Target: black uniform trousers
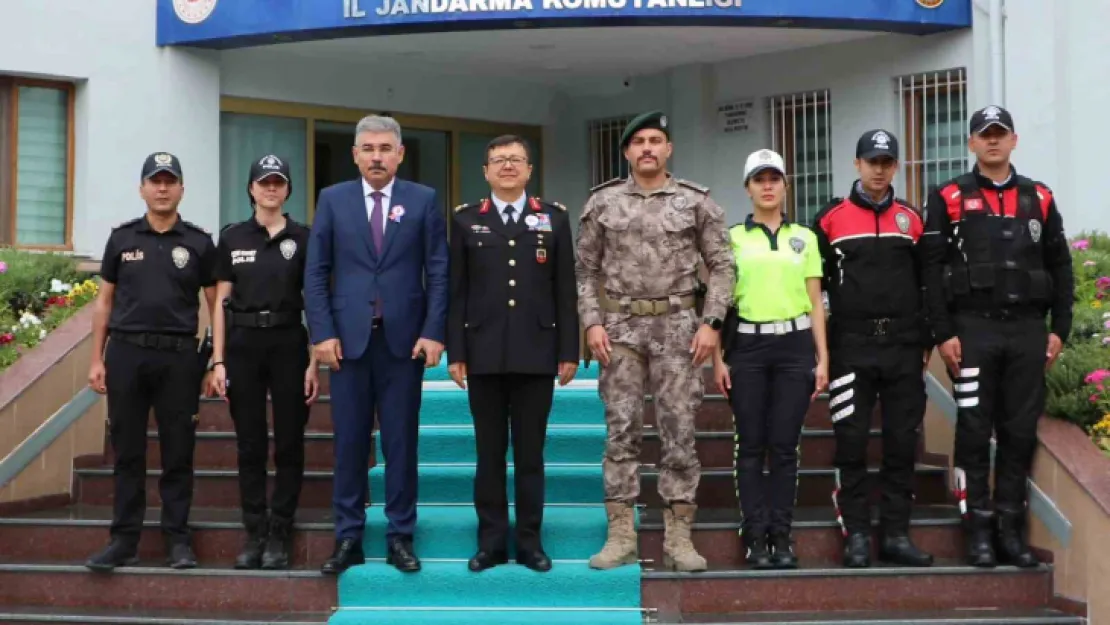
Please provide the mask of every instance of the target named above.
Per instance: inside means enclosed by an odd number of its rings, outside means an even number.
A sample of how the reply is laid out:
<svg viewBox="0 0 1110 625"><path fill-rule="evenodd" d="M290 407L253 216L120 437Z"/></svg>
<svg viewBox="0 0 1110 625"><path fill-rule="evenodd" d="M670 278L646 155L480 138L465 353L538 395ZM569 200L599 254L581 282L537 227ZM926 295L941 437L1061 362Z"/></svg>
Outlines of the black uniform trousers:
<svg viewBox="0 0 1110 625"><path fill-rule="evenodd" d="M781 334L736 334L728 355L731 382L730 401L734 417L735 443L734 450L737 494L743 514L743 535L790 532L796 499L800 436L814 387L815 352L812 331L807 329Z"/></svg>
<svg viewBox="0 0 1110 625"><path fill-rule="evenodd" d="M474 487L474 500L479 523L478 532L479 549L489 551L508 551L509 519L507 489L507 453L511 435L513 454L516 523L515 527L516 549L541 549L540 534L545 496L544 448L548 417L553 402L554 376L521 374L469 375L469 404L474 420L477 463Z"/></svg>
<svg viewBox="0 0 1110 625"><path fill-rule="evenodd" d="M957 421L954 460L958 496L962 496L966 486L966 505L969 510L989 510L991 499L989 482L990 460L990 441L993 433L997 438L994 503L997 508L1022 512L1027 499L1027 481L1037 443L1037 424L1045 406L1045 375L1047 332L1043 318L994 319L959 313L954 319L962 351L959 375L951 378L957 409Z"/></svg>
<svg viewBox="0 0 1110 625"><path fill-rule="evenodd" d="M159 493L162 501L161 524L162 532L169 542L187 544L189 540L188 522L194 486L193 462L201 377L194 340L189 337L179 337L186 346L180 349L147 347L128 342L113 332L104 351L110 443L113 449L115 486L113 519L110 531L111 537L133 545L138 544L145 514L147 470L146 456L149 419L152 406L159 435L162 474L159 480Z"/></svg>
<svg viewBox="0 0 1110 625"><path fill-rule="evenodd" d="M837 472L837 483L833 498L841 519L843 529L849 533L868 533L870 528L867 453L876 396L881 402L882 456L880 476L880 520L885 530L895 536L908 530L914 494L914 474L917 448L926 404L923 364L924 349L919 345L910 343L879 343L876 339L843 333L831 337L830 362L829 407L836 439L835 465Z"/></svg>
<svg viewBox="0 0 1110 625"><path fill-rule="evenodd" d="M225 360L228 399L237 437L239 476L242 512L247 521L259 520L267 514L267 464L269 445L267 421L267 391L272 399L276 478L269 511L275 519L291 521L297 508L303 480L305 430L309 414L304 393L304 377L309 361L307 332L301 325L278 328L233 327L229 330Z"/></svg>

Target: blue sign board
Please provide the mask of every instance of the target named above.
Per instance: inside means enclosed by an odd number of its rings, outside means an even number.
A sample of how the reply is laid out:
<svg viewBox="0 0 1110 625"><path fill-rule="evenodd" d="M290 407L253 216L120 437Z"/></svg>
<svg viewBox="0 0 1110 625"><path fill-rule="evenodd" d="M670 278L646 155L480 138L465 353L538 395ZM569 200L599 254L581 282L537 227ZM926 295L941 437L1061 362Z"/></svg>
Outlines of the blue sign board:
<svg viewBox="0 0 1110 625"><path fill-rule="evenodd" d="M833 28L924 34L971 27L971 0L157 0L157 43L223 49L284 42L397 33L523 28L634 25L701 25Z"/></svg>

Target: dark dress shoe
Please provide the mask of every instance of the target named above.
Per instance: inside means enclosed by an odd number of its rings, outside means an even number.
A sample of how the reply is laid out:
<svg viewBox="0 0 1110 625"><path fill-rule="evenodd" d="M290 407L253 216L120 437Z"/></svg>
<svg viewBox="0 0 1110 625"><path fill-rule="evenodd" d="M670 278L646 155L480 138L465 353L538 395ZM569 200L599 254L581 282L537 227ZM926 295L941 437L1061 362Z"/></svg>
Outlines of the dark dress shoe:
<svg viewBox="0 0 1110 625"><path fill-rule="evenodd" d="M321 567L321 573L328 575L339 575L352 566L364 564L365 560L363 552L361 539L342 539L337 542L333 553Z"/></svg>
<svg viewBox="0 0 1110 625"><path fill-rule="evenodd" d="M930 567L933 563L933 556L920 550L910 539L907 534L884 535L880 547L880 559L886 562L915 567Z"/></svg>
<svg viewBox="0 0 1110 625"><path fill-rule="evenodd" d="M845 540L843 559L843 563L846 568L866 568L870 566L871 545L869 535L864 533L850 533Z"/></svg>
<svg viewBox="0 0 1110 625"><path fill-rule="evenodd" d="M509 561L504 551L494 551L480 550L468 561L468 568L473 572L479 572L501 564L505 564Z"/></svg>
<svg viewBox="0 0 1110 625"><path fill-rule="evenodd" d="M190 545L185 543L175 543L170 546L168 561L170 567L177 570L197 568L197 559Z"/></svg>
<svg viewBox="0 0 1110 625"><path fill-rule="evenodd" d="M85 564L88 569L98 572L109 572L120 566L133 566L139 563L136 546L114 538L103 551L90 557Z"/></svg>
<svg viewBox="0 0 1110 625"><path fill-rule="evenodd" d="M534 550L518 550L516 558L517 563L537 572L545 572L550 571L552 567L552 563L549 557L544 553L542 549Z"/></svg>
<svg viewBox="0 0 1110 625"><path fill-rule="evenodd" d="M403 572L418 572L421 568L421 563L415 554L412 546L410 542L403 540L398 540L389 544L386 562Z"/></svg>

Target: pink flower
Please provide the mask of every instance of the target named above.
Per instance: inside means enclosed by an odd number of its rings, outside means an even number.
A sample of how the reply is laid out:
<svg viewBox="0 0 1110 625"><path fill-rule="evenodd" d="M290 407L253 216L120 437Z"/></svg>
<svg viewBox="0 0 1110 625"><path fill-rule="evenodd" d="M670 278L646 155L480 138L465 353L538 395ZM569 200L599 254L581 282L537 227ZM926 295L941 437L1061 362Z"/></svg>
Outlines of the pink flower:
<svg viewBox="0 0 1110 625"><path fill-rule="evenodd" d="M1110 378L1110 370L1103 369L1099 369L1090 373L1085 379L1085 383L1090 384L1099 384L1108 378Z"/></svg>
<svg viewBox="0 0 1110 625"><path fill-rule="evenodd" d="M1081 239L1076 241L1072 243L1072 248L1078 250L1085 250L1089 249L1089 241L1085 239Z"/></svg>
<svg viewBox="0 0 1110 625"><path fill-rule="evenodd" d="M1099 399L1097 394L1092 394L1089 399L1090 403L1097 403Z"/></svg>
<svg viewBox="0 0 1110 625"><path fill-rule="evenodd" d="M1104 322L1104 327L1108 329L1110 329L1110 320L1108 320Z"/></svg>
<svg viewBox="0 0 1110 625"><path fill-rule="evenodd" d="M1096 281L1096 286L1100 289L1104 290L1110 287L1110 277L1102 276L1104 277L1099 277Z"/></svg>
<svg viewBox="0 0 1110 625"><path fill-rule="evenodd" d="M0 274L2 274L6 273L7 269L8 268L6 263L2 261L0 261Z"/></svg>
<svg viewBox="0 0 1110 625"><path fill-rule="evenodd" d="M14 341L14 335L10 332L8 333L0 334L0 345L4 345Z"/></svg>
<svg viewBox="0 0 1110 625"><path fill-rule="evenodd" d="M1110 346L1110 336L1109 336L1102 338L1102 344L1105 346Z"/></svg>

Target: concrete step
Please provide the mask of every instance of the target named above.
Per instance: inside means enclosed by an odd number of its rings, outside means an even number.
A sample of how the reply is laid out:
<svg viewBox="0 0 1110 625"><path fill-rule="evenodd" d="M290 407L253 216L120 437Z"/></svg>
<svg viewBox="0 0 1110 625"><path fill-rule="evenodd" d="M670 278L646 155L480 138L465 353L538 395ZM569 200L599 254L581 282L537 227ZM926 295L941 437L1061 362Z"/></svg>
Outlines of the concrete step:
<svg viewBox="0 0 1110 625"><path fill-rule="evenodd" d="M745 553L739 533L742 515L738 509L724 508L699 508L692 530L692 539L696 548L714 567L746 568ZM838 564L842 561L843 537L833 509L829 507L801 507L796 510L793 527L796 553L800 561ZM939 559L957 560L962 557L964 545L958 510L955 506L919 506L912 511L910 535L917 546ZM654 561L657 567L662 562L664 530L661 510L649 508L640 511L640 557ZM872 542L873 563L878 563L878 534L876 530ZM873 514L872 526L878 528L878 512Z"/></svg>
<svg viewBox="0 0 1110 625"><path fill-rule="evenodd" d="M1040 610L1049 605L1052 591L1051 567L1047 565L1025 570L1010 566L983 569L966 566L956 561L940 561L933 567L921 568L878 565L867 569L847 569L838 565L802 562L799 569L763 571L732 567L713 567L699 574L656 570L643 572L642 600L645 607L657 609L661 614L710 615L800 611L830 613L847 610L951 610L996 609Z"/></svg>
<svg viewBox="0 0 1110 625"><path fill-rule="evenodd" d="M680 624L717 625L1082 625L1085 619L1051 609L964 609L935 611L923 610L895 611L859 611L804 613L799 612L686 615L673 620L669 619L649 618L647 622L661 625Z"/></svg>

